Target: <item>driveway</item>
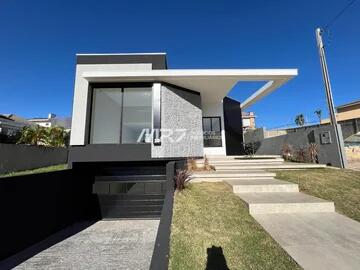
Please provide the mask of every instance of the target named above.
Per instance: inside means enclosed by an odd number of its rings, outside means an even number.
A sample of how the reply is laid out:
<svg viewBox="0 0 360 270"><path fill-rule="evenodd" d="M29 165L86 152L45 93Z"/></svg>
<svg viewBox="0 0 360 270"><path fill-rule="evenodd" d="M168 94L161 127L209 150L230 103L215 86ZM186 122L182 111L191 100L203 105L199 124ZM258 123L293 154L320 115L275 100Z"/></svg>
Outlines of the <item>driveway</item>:
<svg viewBox="0 0 360 270"><path fill-rule="evenodd" d="M159 220L104 220L99 221L80 232L44 250L16 267L18 270L22 269L26 270L39 269L57 269L55 270L70 269L94 269L99 270L104 269L108 270L113 269L149 269L159 223Z"/></svg>

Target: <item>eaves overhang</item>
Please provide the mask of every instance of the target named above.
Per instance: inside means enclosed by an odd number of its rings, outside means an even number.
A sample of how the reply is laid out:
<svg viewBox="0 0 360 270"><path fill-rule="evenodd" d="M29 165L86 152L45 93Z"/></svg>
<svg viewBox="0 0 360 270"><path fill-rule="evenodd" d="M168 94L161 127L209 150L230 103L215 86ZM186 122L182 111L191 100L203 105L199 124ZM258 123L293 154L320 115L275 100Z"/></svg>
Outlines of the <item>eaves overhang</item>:
<svg viewBox="0 0 360 270"><path fill-rule="evenodd" d="M298 74L298 69L174 69L170 70L154 70L129 72L119 71L91 71L82 73L82 77L86 79L89 83L106 82L164 82L186 88L201 93L202 102L210 104L218 102L224 98L238 82L263 81L267 81L267 83L248 98L241 103L242 109L246 108L278 88Z"/></svg>

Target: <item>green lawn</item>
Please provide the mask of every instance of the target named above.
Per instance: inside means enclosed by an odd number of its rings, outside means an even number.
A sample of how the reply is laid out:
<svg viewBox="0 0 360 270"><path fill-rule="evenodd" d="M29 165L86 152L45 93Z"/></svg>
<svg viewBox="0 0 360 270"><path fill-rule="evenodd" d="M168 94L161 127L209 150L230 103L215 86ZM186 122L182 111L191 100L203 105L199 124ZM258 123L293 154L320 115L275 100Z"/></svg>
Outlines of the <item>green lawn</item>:
<svg viewBox="0 0 360 270"><path fill-rule="evenodd" d="M8 177L24 175L32 174L49 172L61 170L67 169L68 165L66 164L59 164L61 165L56 165L45 167L29 170L13 172L4 174L0 174L0 178L4 177Z"/></svg>
<svg viewBox="0 0 360 270"><path fill-rule="evenodd" d="M246 206L238 197L234 195L229 187L223 183L199 183L189 185L188 189L176 194L175 198L171 240L170 269L176 270L183 269L224 269L214 266L221 261L221 252L217 252L221 246L226 261L227 267L231 269L301 269L287 254L262 228L249 214ZM218 247L211 249L215 252L208 258L207 250L213 246ZM206 268L208 259L213 267Z"/></svg>
<svg viewBox="0 0 360 270"><path fill-rule="evenodd" d="M331 201L335 202L336 211L356 220L360 222L360 172L356 171L339 169L314 169L310 170L280 171L276 171L277 178L292 182L299 184L299 187L302 192Z"/></svg>

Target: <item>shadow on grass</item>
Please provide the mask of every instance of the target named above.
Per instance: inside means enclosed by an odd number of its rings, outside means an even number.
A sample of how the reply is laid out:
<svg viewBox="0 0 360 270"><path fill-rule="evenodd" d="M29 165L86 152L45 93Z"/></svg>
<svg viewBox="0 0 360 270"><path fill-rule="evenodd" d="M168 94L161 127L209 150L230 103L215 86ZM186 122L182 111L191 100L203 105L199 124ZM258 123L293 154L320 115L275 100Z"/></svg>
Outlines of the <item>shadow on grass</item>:
<svg viewBox="0 0 360 270"><path fill-rule="evenodd" d="M222 247L220 247L212 246L211 248L207 248L207 258L206 269L204 270L229 270L226 260L223 253Z"/></svg>

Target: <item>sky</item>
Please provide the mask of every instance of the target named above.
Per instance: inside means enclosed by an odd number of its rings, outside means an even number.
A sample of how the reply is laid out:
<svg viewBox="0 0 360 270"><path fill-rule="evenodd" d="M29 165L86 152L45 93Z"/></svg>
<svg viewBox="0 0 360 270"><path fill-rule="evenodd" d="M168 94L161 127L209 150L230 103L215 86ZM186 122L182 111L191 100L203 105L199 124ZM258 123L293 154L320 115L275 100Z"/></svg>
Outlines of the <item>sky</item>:
<svg viewBox="0 0 360 270"><path fill-rule="evenodd" d="M272 128L293 124L296 115L303 113L307 122L316 121L315 110L321 109L325 118L328 114L315 37L315 27L326 25L351 0L277 0L197 1L193 0L169 1L140 1L78 0L74 1L0 0L0 113L12 113L25 117L42 117L51 112L61 116L71 116L75 70L75 53L168 52L168 67L177 69L196 68L296 68L300 71L298 77L247 109L257 114L257 125ZM326 51L335 104L338 105L360 99L360 89L358 79L360 75L360 1L357 1L332 25L325 37ZM228 95L242 102L258 87L260 83L239 83Z"/></svg>

